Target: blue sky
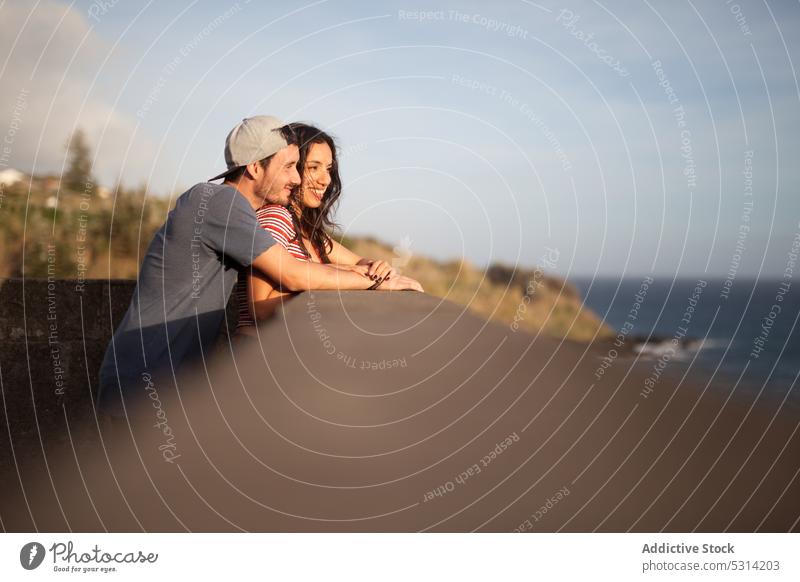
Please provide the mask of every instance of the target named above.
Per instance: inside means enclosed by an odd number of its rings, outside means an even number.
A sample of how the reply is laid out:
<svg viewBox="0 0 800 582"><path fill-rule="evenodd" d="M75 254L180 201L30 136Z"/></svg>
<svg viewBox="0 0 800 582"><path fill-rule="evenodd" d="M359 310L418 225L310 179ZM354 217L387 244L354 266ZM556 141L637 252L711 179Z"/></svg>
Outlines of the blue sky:
<svg viewBox="0 0 800 582"><path fill-rule="evenodd" d="M394 244L410 238L412 252L447 259L462 257L478 266L497 261L530 267L539 264L548 247L559 250L554 271L567 276L605 275L726 276L741 250L737 276L779 276L784 270L793 239L800 231L799 173L800 95L796 73L800 4L788 2L463 2L432 3L327 1L309 2L49 2L5 2L0 7L0 54L8 56L0 71L6 98L0 109L0 132L17 123L8 165L37 173L62 170L65 140L75 126L86 128L96 152L95 173L104 184L148 182L155 193L174 194L221 171L224 136L241 117L264 113L318 124L338 137L345 190L336 219L348 233L373 235ZM752 170L752 196L746 195L745 168ZM749 201L753 210L743 219Z"/></svg>

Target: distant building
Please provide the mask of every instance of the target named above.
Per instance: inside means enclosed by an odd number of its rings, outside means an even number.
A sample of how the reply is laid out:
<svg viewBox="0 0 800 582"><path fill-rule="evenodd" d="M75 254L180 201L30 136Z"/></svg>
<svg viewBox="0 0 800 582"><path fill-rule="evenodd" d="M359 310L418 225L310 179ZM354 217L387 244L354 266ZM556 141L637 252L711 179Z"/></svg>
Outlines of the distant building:
<svg viewBox="0 0 800 582"><path fill-rule="evenodd" d="M42 179L42 184L45 190L50 191L58 191L60 188L61 182L60 178L53 176L47 176Z"/></svg>
<svg viewBox="0 0 800 582"><path fill-rule="evenodd" d="M10 186L14 184L18 183L22 181L26 178L26 175L19 171L11 168L10 168L0 171L0 183L4 186Z"/></svg>

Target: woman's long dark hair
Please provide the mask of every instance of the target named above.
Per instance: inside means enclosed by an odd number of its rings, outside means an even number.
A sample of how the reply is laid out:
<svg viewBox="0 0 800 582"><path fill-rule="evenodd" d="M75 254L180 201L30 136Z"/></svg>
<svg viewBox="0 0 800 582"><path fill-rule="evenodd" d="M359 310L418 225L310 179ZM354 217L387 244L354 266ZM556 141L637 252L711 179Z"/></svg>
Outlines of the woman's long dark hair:
<svg viewBox="0 0 800 582"><path fill-rule="evenodd" d="M341 193L341 180L339 175L337 155L335 142L331 136L317 128L303 123L293 123L289 125L296 135L299 148L299 160L297 164L297 169L302 181L304 179L307 156L313 144L328 144L332 153L332 164L330 172L331 181L324 194L321 205L317 208L309 208L304 206L302 202L302 185L292 192L291 199L301 211L298 217L291 203L288 208L292 216L296 235L295 239L306 254L310 258L303 241L306 237L319 255L323 263L331 263L328 254L333 248L329 233L336 227L331 216L337 201Z"/></svg>

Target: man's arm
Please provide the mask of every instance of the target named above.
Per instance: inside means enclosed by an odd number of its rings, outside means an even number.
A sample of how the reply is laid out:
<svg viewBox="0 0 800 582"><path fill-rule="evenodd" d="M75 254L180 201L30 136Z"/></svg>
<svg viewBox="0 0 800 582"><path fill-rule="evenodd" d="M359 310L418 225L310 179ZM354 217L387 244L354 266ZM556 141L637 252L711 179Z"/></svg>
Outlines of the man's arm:
<svg viewBox="0 0 800 582"><path fill-rule="evenodd" d="M288 291L296 292L310 290L362 290L370 288L374 282L366 276L367 267L350 267L343 269L312 262L302 261L293 257L281 244L274 244L267 250L254 259L252 263L253 268L259 271Z"/></svg>

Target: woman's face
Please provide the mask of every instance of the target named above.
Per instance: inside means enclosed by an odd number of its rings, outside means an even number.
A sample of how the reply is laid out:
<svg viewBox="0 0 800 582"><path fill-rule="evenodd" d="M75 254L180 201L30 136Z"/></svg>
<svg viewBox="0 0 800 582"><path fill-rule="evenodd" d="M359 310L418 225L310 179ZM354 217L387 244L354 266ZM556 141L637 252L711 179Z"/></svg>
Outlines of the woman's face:
<svg viewBox="0 0 800 582"><path fill-rule="evenodd" d="M333 161L333 154L327 143L313 143L310 148L305 163L301 189L301 199L304 207L313 208L318 208L322 203L324 195L331 181L330 173Z"/></svg>

